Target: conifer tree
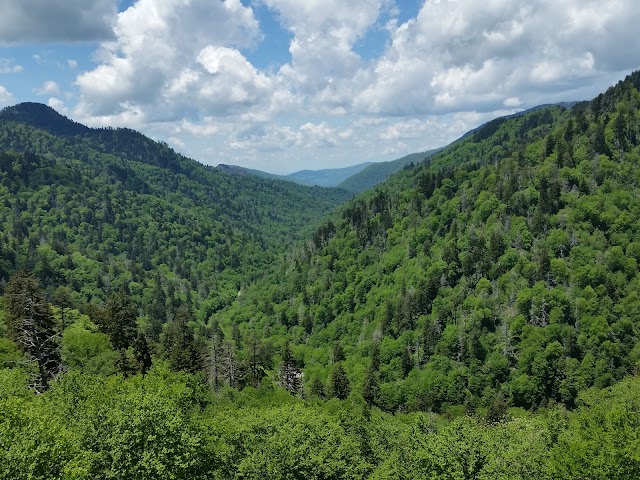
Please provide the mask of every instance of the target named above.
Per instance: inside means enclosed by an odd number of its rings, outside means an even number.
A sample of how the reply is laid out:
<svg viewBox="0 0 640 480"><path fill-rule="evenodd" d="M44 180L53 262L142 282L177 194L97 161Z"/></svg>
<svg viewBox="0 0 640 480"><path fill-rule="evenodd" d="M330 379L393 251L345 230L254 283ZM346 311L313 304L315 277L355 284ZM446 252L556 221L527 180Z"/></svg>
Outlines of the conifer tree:
<svg viewBox="0 0 640 480"><path fill-rule="evenodd" d="M337 398L343 400L347 398L351 389L349 380L341 363L336 363L331 373L327 389L328 396Z"/></svg>
<svg viewBox="0 0 640 480"><path fill-rule="evenodd" d="M288 341L285 341L281 351L282 360L279 371L279 380L280 386L289 392L295 395L300 393L301 389L301 374L296 367L294 358Z"/></svg>
<svg viewBox="0 0 640 480"><path fill-rule="evenodd" d="M193 331L188 324L192 317L191 313L186 305L181 305L177 311L174 320L166 326L160 340L162 352L164 356L169 362L171 369L175 371L183 371L194 373L202 368L202 350L194 335Z"/></svg>
<svg viewBox="0 0 640 480"><path fill-rule="evenodd" d="M17 344L37 370L33 378L32 385L37 392L43 392L48 388L51 380L60 370L61 362L55 323L50 306L40 289L37 281L28 272L18 272L12 277L7 286L4 298L8 331L8 336Z"/></svg>

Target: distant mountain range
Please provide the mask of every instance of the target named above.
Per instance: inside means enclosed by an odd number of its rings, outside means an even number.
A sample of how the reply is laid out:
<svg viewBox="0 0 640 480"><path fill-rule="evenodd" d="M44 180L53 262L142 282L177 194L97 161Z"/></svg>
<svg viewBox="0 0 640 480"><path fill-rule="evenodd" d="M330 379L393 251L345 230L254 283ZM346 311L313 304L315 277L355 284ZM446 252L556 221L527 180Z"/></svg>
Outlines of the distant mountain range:
<svg viewBox="0 0 640 480"><path fill-rule="evenodd" d="M446 148L442 147L422 152L413 153L392 161L378 162L367 162L343 168L312 170L302 170L286 175L277 175L258 170L232 165L221 164L216 167L228 174L237 175L254 175L265 178L285 180L308 186L337 187L356 194L366 191L385 181L395 173L412 164L417 164L422 162ZM448 146L453 145L473 135L477 137L491 135L498 127L511 118L516 118L545 108L554 106L568 109L573 107L577 102L559 102L561 103L539 105L526 110L494 119L467 132Z"/></svg>
<svg viewBox="0 0 640 480"><path fill-rule="evenodd" d="M382 162L367 162L343 168L312 170L302 170L286 175L277 175L233 165L220 164L216 168L228 174L235 175L253 175L264 178L285 180L308 186L337 187L355 194L365 191L382 182L401 169L411 164L419 163L440 150L438 149L425 152L414 153L392 161Z"/></svg>
<svg viewBox="0 0 640 480"><path fill-rule="evenodd" d="M356 175L368 167L373 165L372 161L342 168L314 170L303 170L292 173L288 175L281 175L271 174L263 171L232 165L221 164L216 167L228 174L237 175L255 175L264 178L277 179L290 181L302 185L309 186L336 187L354 175Z"/></svg>

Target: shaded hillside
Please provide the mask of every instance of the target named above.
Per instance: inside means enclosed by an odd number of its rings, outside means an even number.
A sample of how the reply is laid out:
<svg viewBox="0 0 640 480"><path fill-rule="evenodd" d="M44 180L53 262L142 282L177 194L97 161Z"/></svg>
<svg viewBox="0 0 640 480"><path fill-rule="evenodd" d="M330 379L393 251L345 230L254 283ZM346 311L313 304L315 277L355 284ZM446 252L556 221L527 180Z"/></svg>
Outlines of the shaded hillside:
<svg viewBox="0 0 640 480"><path fill-rule="evenodd" d="M390 411L488 408L496 402L529 409L560 402L573 408L578 392L591 387L605 388L640 368L640 308L638 263L640 259L640 111L640 73L635 73L602 95L568 109L556 105L487 124L424 163L403 171L341 208L341 215L321 227L307 244L284 258L278 273L247 289L233 307L221 317L229 329L236 324L245 335L253 332L277 343L290 340L296 365L304 371L308 388L330 382L340 364L354 390L362 393L366 401Z"/></svg>
<svg viewBox="0 0 640 480"><path fill-rule="evenodd" d="M251 169L234 165L219 164L215 168L225 173L233 175L252 175L264 178L277 180L292 181L295 183L302 185L313 186L304 182L288 178L287 176L272 174L262 171L254 169Z"/></svg>
<svg viewBox="0 0 640 480"><path fill-rule="evenodd" d="M410 165L419 163L437 153L440 149L430 150L430 151L411 154L396 160L371 164L359 172L354 174L338 185L338 187L357 194L369 189L384 181L395 173Z"/></svg>
<svg viewBox="0 0 640 480"><path fill-rule="evenodd" d="M348 178L366 168L372 164L369 162L342 168L315 170L304 170L292 173L286 176L289 180L299 182L310 185L314 185L328 187L336 187Z"/></svg>
<svg viewBox="0 0 640 480"><path fill-rule="evenodd" d="M154 287L161 287L198 306L205 300L214 305L224 303L243 283L263 273L280 251L328 212L348 198L348 194L341 190L303 187L284 181L228 175L177 154L169 147L128 129L89 129L72 122L43 105L21 104L0 112L0 278L6 279L19 268L31 268L50 291L61 285L68 285L79 302L104 299L109 292L128 284L137 301L147 308Z"/></svg>

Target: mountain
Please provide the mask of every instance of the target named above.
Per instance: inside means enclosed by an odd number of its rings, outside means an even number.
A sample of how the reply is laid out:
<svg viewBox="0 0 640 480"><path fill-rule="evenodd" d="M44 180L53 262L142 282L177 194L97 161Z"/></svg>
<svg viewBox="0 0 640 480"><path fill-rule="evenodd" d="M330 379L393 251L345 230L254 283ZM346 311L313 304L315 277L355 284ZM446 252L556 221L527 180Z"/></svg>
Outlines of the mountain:
<svg viewBox="0 0 640 480"><path fill-rule="evenodd" d="M590 101L566 107L552 106L486 124L424 161L411 165L346 203L344 190L313 188L205 167L131 130L95 130L74 126L41 106L14 107L0 123L0 379L0 478L20 479L119 478L154 479L330 478L335 479L628 479L640 477L640 294L640 71Z"/></svg>
<svg viewBox="0 0 640 480"><path fill-rule="evenodd" d="M640 259L640 184L640 110L640 76L638 71L590 102L577 103L570 109L554 105L488 123L423 162L405 169L346 204L314 234L311 241L286 254L277 271L248 288L220 318L225 328L239 328L243 335L262 331L273 345L289 340L292 354L309 387L329 383L339 359L352 386L371 404L392 412L422 410L447 413L458 406L471 410L488 408L498 400L507 406L531 409L560 403L572 409L580 392L592 387L603 389L638 370L640 330L637 314L640 308L638 263Z"/></svg>
<svg viewBox="0 0 640 480"><path fill-rule="evenodd" d="M371 188L387 179L395 173L412 164L418 163L423 161L439 151L441 149L436 149L425 152L413 153L392 161L369 164L367 167L349 177L340 183L338 187L354 193L360 193Z"/></svg>
<svg viewBox="0 0 640 480"><path fill-rule="evenodd" d="M393 161L374 163L365 168L345 180L337 186L356 194L367 190L382 182L395 173L412 164L416 164L422 162L431 157L444 148L439 148L423 152L414 153ZM537 106L527 110L510 115L497 118L466 133L458 139L453 142L452 145L463 140L472 135L479 130L485 129L485 132L495 127L510 118L514 118L534 112L540 109L556 106L567 109L572 107L578 102L563 102L555 104L549 104Z"/></svg>
<svg viewBox="0 0 640 480"><path fill-rule="evenodd" d="M247 168L233 165L219 164L215 168L225 173L233 175L252 175L264 178L278 180L291 181L285 176L277 175L254 169ZM297 183L301 185L305 185L304 182L297 181L293 183Z"/></svg>
<svg viewBox="0 0 640 480"><path fill-rule="evenodd" d="M170 290L208 317L207 309L217 308L235 295L241 285L263 273L277 255L327 213L350 197L343 190L301 186L285 181L227 174L175 153L167 144L154 141L137 132L127 129L92 129L73 122L46 106L28 103L5 108L0 114L0 278L7 279L22 267L32 269L49 293L65 283L78 303L104 300L110 292L129 285L135 300L146 312L150 307L146 301L158 286Z"/></svg>
<svg viewBox="0 0 640 480"><path fill-rule="evenodd" d="M366 168L373 163L370 162L363 163L343 168L316 170L302 170L288 175L285 177L292 181L301 182L304 184L328 187L336 187L348 178Z"/></svg>
<svg viewBox="0 0 640 480"><path fill-rule="evenodd" d="M43 130L53 135L62 136L69 136L84 135L90 133L92 129L73 121L47 106L39 103L25 102L20 104L6 107L0 111L0 119L11 122L19 123Z"/></svg>

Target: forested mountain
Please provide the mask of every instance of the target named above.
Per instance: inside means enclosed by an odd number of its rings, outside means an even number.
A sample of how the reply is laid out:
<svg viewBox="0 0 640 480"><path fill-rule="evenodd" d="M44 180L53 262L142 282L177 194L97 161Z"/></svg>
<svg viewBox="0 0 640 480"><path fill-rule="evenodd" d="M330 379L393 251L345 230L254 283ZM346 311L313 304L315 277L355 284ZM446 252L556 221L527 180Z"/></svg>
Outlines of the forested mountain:
<svg viewBox="0 0 640 480"><path fill-rule="evenodd" d="M558 403L574 407L577 393L589 387L607 387L640 368L639 318L640 204L640 111L640 74L636 73L590 102L577 104L568 110L560 105L539 109L522 116L497 119L424 162L406 170L342 207L339 214L318 229L309 242L288 255L278 271L247 290L221 318L228 329L233 325L280 343L288 338L296 365L304 371L307 386L330 384L337 367L369 403L389 411L445 411L462 406L469 411L489 407L495 402L528 409Z"/></svg>
<svg viewBox="0 0 640 480"><path fill-rule="evenodd" d="M6 281L18 269L30 268L49 292L62 285L69 287L75 300L81 303L104 300L109 293L128 285L136 302L144 308L158 284L176 291L176 295L193 300L196 308L204 301L217 305L236 293L241 284L260 274L286 246L323 215L349 197L345 191L303 187L283 181L228 175L177 154L169 147L128 129L90 129L66 119L48 107L38 104L22 104L2 110L0 115L0 277Z"/></svg>
<svg viewBox="0 0 640 480"><path fill-rule="evenodd" d="M86 129L35 103L13 107L0 113L0 387L0 477L15 479L455 479L623 479L640 477L640 270L640 71L588 102L553 106L489 122L424 161L407 166L386 181L352 199L345 190L313 188L247 175L230 175L177 155L168 146L126 129Z"/></svg>
<svg viewBox="0 0 640 480"><path fill-rule="evenodd" d="M313 186L305 182L293 180L288 178L287 176L272 174L258 170L232 165L220 164L215 167L219 170L229 174L236 175L253 175L264 178L282 180L288 181L292 181L301 185Z"/></svg>

